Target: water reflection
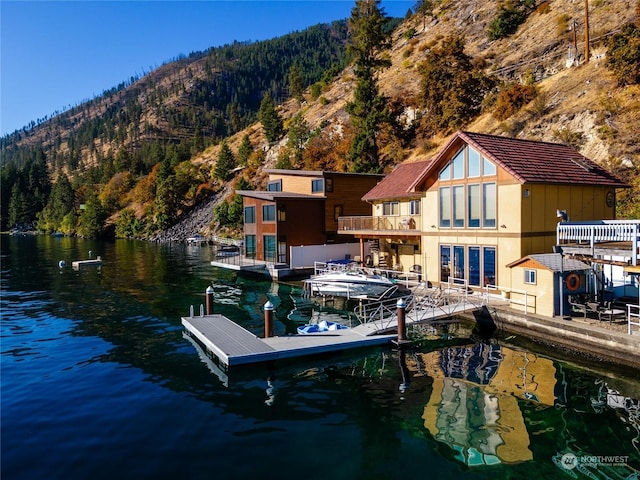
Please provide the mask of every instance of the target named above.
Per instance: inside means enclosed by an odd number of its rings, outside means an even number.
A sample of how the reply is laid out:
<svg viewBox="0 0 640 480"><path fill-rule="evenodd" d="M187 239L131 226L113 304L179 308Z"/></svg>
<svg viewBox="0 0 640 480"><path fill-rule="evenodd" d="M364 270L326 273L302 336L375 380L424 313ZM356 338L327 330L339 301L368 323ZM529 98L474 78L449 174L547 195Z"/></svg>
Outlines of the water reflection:
<svg viewBox="0 0 640 480"><path fill-rule="evenodd" d="M555 369L551 360L529 353L516 351L496 344L479 343L474 345L447 348L439 351L419 354L418 357L426 374L433 378L433 391L422 416L425 426L436 440L447 444L456 451L456 458L469 466L524 462L532 459L533 455L529 447L529 437L517 398L553 406L555 379Z"/></svg>

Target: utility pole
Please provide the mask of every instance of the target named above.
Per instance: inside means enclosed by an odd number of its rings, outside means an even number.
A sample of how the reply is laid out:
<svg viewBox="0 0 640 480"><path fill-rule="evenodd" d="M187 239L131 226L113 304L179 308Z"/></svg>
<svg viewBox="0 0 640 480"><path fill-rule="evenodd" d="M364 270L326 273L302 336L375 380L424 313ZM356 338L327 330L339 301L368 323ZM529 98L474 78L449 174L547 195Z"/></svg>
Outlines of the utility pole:
<svg viewBox="0 0 640 480"><path fill-rule="evenodd" d="M585 63L589 62L590 53L589 46L589 21L588 4L588 0L584 0L585 8Z"/></svg>

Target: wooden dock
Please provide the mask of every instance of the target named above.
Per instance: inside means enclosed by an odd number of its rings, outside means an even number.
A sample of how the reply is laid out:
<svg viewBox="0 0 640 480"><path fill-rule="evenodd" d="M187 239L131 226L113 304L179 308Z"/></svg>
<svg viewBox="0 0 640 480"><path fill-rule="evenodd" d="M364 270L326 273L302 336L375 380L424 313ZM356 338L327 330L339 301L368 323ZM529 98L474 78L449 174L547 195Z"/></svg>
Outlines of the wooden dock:
<svg viewBox="0 0 640 480"><path fill-rule="evenodd" d="M232 366L301 356L390 343L397 335L364 335L353 329L339 330L314 334L298 335L291 335L279 337L260 338L229 319L221 315L211 315L183 317L182 322L187 331L216 356L224 365Z"/></svg>

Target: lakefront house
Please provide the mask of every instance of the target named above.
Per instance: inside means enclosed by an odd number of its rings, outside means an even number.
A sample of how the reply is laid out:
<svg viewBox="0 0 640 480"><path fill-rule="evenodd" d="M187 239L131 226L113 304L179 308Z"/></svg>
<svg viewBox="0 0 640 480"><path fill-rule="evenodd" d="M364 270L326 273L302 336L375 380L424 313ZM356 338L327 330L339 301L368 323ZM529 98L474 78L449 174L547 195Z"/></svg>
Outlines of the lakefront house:
<svg viewBox="0 0 640 480"><path fill-rule="evenodd" d="M609 172L568 145L510 138L492 135L460 131L430 160L402 164L362 197L371 204L370 216L341 216L338 225L339 232L351 235L363 242L375 242L374 264L406 272L419 272L424 279L434 283L454 282L473 287L511 288L511 264L531 254L552 252L557 243L557 225L561 220L584 221L615 219L616 189L629 187Z"/></svg>
<svg viewBox="0 0 640 480"><path fill-rule="evenodd" d="M243 227L244 231L245 253L247 257L276 264L289 264L290 247L354 241L352 236L338 236L338 218L344 215L367 215L370 211L370 206L362 199L363 195L383 179L383 175L296 170L268 169L267 191L240 190L235 192L243 197L244 218Z"/></svg>

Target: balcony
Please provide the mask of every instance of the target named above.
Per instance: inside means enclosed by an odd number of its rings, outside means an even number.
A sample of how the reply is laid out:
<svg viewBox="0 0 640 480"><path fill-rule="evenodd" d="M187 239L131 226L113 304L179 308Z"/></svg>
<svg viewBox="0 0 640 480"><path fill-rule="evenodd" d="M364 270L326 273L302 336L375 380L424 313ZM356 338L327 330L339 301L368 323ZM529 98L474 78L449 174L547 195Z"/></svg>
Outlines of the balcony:
<svg viewBox="0 0 640 480"><path fill-rule="evenodd" d="M410 215L406 216L350 216L338 218L338 233L347 233L351 234L360 233L366 233L373 234L378 233L402 235L420 235L421 218L420 215Z"/></svg>
<svg viewBox="0 0 640 480"><path fill-rule="evenodd" d="M640 220L605 220L590 222L562 222L557 225L557 237L556 244L562 247L562 252L587 255L593 257L604 255L622 256L629 259L628 264L635 266L640 265Z"/></svg>

